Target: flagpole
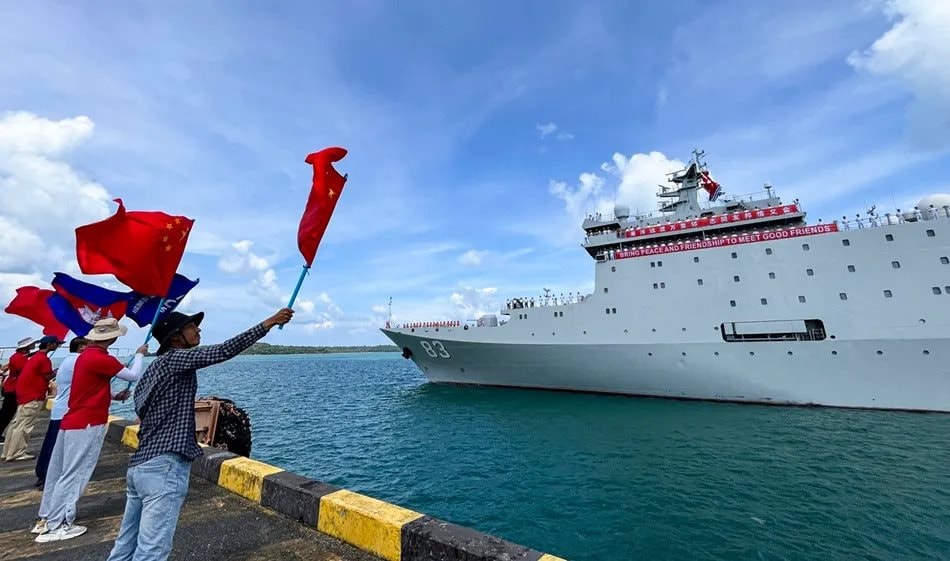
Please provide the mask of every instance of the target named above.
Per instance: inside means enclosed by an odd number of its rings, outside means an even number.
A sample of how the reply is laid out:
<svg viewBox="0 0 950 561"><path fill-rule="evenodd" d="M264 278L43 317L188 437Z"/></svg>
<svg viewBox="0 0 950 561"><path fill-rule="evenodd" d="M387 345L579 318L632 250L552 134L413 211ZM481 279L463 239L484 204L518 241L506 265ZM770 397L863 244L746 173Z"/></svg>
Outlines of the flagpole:
<svg viewBox="0 0 950 561"><path fill-rule="evenodd" d="M309 271L310 266L305 264L303 267L295 288L291 296L287 307L292 309L299 292L301 288L303 282ZM279 325L278 327L281 331L283 329L283 325Z"/></svg>
<svg viewBox="0 0 950 561"><path fill-rule="evenodd" d="M154 326L157 321L166 298L164 296L158 303L155 314L151 323L144 342L143 345L147 345L152 337ZM135 353L132 354L126 364L126 367L130 366L134 360ZM133 382L129 381L126 386L126 390L130 389Z"/></svg>

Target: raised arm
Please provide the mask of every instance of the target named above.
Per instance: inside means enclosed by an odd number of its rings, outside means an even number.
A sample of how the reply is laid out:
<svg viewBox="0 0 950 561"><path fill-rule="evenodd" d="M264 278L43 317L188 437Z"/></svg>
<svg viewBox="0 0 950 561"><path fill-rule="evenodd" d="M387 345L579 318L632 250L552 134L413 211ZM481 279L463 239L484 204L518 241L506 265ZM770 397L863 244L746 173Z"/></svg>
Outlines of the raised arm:
<svg viewBox="0 0 950 561"><path fill-rule="evenodd" d="M116 377L124 381L131 382L136 382L141 378L144 367L143 363L145 355L148 351L147 345L142 345L137 350L132 363L129 367L125 367L116 374Z"/></svg>
<svg viewBox="0 0 950 561"><path fill-rule="evenodd" d="M173 366L172 370L179 372L202 368L225 361L237 355L258 340L265 336L273 326L286 324L292 318L293 310L284 308L262 322L242 333L220 344L203 346L187 349L176 350L169 360Z"/></svg>

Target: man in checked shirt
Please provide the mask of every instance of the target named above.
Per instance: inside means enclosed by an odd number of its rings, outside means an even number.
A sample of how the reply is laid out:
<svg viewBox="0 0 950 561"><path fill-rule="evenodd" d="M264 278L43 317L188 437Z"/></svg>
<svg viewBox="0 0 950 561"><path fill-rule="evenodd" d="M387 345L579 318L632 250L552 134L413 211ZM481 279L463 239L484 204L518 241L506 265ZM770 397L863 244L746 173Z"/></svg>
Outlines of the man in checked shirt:
<svg viewBox="0 0 950 561"><path fill-rule="evenodd" d="M197 369L223 362L235 356L263 337L272 327L288 323L293 315L293 309L285 308L250 329L220 344L200 347L200 324L204 316L203 311L191 316L174 311L156 325L153 332L160 345L157 359L149 365L134 393L135 411L141 420L138 450L131 456L127 479L127 501L121 527L108 561L165 560L170 554L180 509L188 490L191 462L203 454L196 441L194 405L197 389Z"/></svg>

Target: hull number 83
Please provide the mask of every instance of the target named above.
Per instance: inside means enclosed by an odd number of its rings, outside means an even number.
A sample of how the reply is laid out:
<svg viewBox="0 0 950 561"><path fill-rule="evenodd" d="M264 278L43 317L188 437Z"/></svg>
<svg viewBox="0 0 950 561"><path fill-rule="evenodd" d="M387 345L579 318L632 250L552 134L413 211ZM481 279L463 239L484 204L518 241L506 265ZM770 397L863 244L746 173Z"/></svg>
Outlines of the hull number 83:
<svg viewBox="0 0 950 561"><path fill-rule="evenodd" d="M432 341L420 340L420 344L422 348L430 357L448 359L452 357L441 341L435 340Z"/></svg>

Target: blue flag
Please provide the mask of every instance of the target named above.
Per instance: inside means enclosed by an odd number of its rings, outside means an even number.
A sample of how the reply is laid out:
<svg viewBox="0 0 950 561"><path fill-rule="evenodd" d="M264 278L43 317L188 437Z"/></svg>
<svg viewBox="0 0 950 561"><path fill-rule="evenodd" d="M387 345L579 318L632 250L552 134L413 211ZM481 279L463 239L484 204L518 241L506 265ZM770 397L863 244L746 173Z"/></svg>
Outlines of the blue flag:
<svg viewBox="0 0 950 561"><path fill-rule="evenodd" d="M161 298L153 296L147 296L131 291L126 314L141 328L153 322ZM193 281L177 273L173 279L168 295L165 299L158 317L159 322L165 316L175 309L184 298L198 283L200 279Z"/></svg>
<svg viewBox="0 0 950 561"><path fill-rule="evenodd" d="M111 290L78 280L62 273L55 273L52 283L55 293L48 298L47 302L55 317L78 336L85 336L98 319L112 317L119 320L126 315L142 328L151 323L161 298L143 295L134 291L124 292ZM198 282L176 273L168 297L162 307L159 319L173 310Z"/></svg>

